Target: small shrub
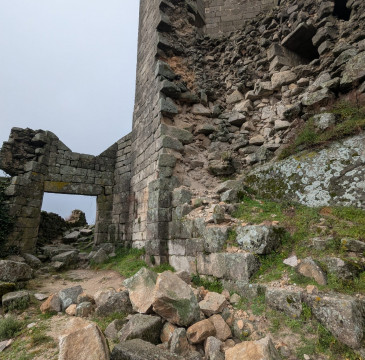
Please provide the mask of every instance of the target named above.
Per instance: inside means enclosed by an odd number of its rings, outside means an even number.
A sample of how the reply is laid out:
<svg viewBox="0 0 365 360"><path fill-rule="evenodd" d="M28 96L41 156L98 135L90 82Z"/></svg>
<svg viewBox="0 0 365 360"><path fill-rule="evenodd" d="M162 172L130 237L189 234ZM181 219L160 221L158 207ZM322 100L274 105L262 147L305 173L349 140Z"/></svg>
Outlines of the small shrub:
<svg viewBox="0 0 365 360"><path fill-rule="evenodd" d="M220 280L219 279L215 279L211 281L207 279L201 277L197 274L196 274L192 276L192 282L195 286L199 287L202 286L206 289L213 292L222 293L223 289L223 286Z"/></svg>
<svg viewBox="0 0 365 360"><path fill-rule="evenodd" d="M21 322L14 317L12 316L11 316L1 319L0 320L0 340L6 340L15 337L21 330L23 326L22 322Z"/></svg>
<svg viewBox="0 0 365 360"><path fill-rule="evenodd" d="M157 273L161 273L167 271L175 272L176 270L169 264L165 263L165 264L158 265L151 268L151 270L152 270Z"/></svg>

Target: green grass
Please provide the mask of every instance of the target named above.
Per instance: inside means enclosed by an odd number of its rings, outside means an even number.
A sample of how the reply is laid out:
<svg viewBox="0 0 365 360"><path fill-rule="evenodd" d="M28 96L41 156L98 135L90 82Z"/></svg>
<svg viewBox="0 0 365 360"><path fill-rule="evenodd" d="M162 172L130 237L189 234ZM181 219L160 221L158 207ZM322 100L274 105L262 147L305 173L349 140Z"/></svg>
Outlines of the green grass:
<svg viewBox="0 0 365 360"><path fill-rule="evenodd" d="M12 316L11 316L4 318L0 319L0 340L6 340L14 337L21 331L24 326L24 324Z"/></svg>
<svg viewBox="0 0 365 360"><path fill-rule="evenodd" d="M252 313L257 316L262 314L266 311L265 295L261 294L256 297L252 299L242 298L241 298L239 302L236 306L236 308L242 310L246 310L251 309Z"/></svg>
<svg viewBox="0 0 365 360"><path fill-rule="evenodd" d="M333 108L331 112L337 115L338 119L337 123L332 127L322 132L316 130L313 118L309 119L302 128L297 135L286 149L284 149L280 156L280 159L284 159L301 151L310 149L323 147L330 142L344 138L351 135L355 135L361 132L365 127L365 108L360 108L348 102L339 102Z"/></svg>
<svg viewBox="0 0 365 360"><path fill-rule="evenodd" d="M39 346L45 344L55 345L53 338L49 336L46 334L47 328L47 326L42 322L31 329L32 331L30 337L30 345L33 347Z"/></svg>
<svg viewBox="0 0 365 360"><path fill-rule="evenodd" d="M101 269L109 269L117 271L123 276L127 278L131 277L136 273L143 267L148 267L145 261L140 258L144 255L144 250L138 249L131 249L123 248L119 249L115 257L111 258L106 262L102 264L93 264L91 267Z"/></svg>
<svg viewBox="0 0 365 360"><path fill-rule="evenodd" d="M193 275L192 278L192 283L196 286L198 287L203 286L205 289L213 292L222 293L223 289L223 286L220 280L216 279L212 280L212 281L199 276L200 275Z"/></svg>
<svg viewBox="0 0 365 360"><path fill-rule="evenodd" d="M127 314L121 312L117 312L105 317L95 317L91 320L95 322L96 322L102 331L104 332L107 327L112 321L117 320L122 320L126 318Z"/></svg>
<svg viewBox="0 0 365 360"><path fill-rule="evenodd" d="M157 273L161 273L167 271L176 272L176 270L169 264L163 264L152 267L151 270Z"/></svg>

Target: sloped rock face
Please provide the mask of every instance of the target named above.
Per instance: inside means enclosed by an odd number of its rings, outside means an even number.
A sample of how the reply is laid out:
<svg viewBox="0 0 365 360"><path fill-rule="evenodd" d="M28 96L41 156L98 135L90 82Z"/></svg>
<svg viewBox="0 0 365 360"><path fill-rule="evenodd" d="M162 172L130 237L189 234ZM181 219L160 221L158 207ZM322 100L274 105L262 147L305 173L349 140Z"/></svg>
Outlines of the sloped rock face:
<svg viewBox="0 0 365 360"><path fill-rule="evenodd" d="M30 280L33 276L33 272L32 268L28 265L24 263L7 260L0 260L0 280L8 282L14 282Z"/></svg>
<svg viewBox="0 0 365 360"><path fill-rule="evenodd" d="M365 304L364 300L359 300L350 296L338 294L332 295L320 294L316 295L304 294L304 300L311 308L314 315L320 323L321 323L337 338L342 342L354 349L358 349L362 346L364 337L365 317Z"/></svg>
<svg viewBox="0 0 365 360"><path fill-rule="evenodd" d="M197 300L192 290L186 283L173 273L169 272L164 272L158 276L155 289L152 295L153 297L153 310L163 318L172 323L183 326L187 326L199 319L199 308Z"/></svg>

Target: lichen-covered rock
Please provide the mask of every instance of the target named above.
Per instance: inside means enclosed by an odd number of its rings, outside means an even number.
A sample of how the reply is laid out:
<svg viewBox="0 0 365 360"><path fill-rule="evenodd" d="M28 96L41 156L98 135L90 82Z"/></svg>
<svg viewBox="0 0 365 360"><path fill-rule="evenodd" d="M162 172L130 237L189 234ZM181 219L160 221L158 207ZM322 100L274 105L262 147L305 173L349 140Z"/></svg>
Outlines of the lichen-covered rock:
<svg viewBox="0 0 365 360"><path fill-rule="evenodd" d="M365 252L365 242L363 241L358 240L349 238L343 238L345 239L341 239L341 246L344 250L353 252L357 253L361 253Z"/></svg>
<svg viewBox="0 0 365 360"><path fill-rule="evenodd" d="M123 342L127 340L137 339L141 339L157 345L160 339L160 334L162 327L162 321L160 317L140 314L136 314L131 317L128 322L121 329L118 333L119 340Z"/></svg>
<svg viewBox="0 0 365 360"><path fill-rule="evenodd" d="M98 316L107 316L112 314L116 312L126 313L127 314L132 312L132 305L129 298L128 291L122 291L111 295L107 299L107 300L97 307L95 311Z"/></svg>
<svg viewBox="0 0 365 360"><path fill-rule="evenodd" d="M322 263L325 264L327 272L335 276L340 279L345 280L352 279L360 273L362 269L362 266L348 261L343 261L345 260L335 257L328 257L321 260Z"/></svg>
<svg viewBox="0 0 365 360"><path fill-rule="evenodd" d="M183 328L179 328L175 329L170 339L169 340L169 348L171 352L175 354L182 355L186 354L189 350L189 343L188 343L186 330Z"/></svg>
<svg viewBox="0 0 365 360"><path fill-rule="evenodd" d="M33 255L32 254L24 253L23 256L26 262L31 268L36 269L40 268L42 265L42 263L40 259Z"/></svg>
<svg viewBox="0 0 365 360"><path fill-rule="evenodd" d="M365 77L365 52L361 52L353 57L346 63L344 71L342 75L341 82L341 88L346 90L350 88L353 83L363 80Z"/></svg>
<svg viewBox="0 0 365 360"><path fill-rule="evenodd" d="M165 343L169 341L173 333L177 327L174 325L168 322L164 322L166 323L164 324L161 332L160 339L162 343Z"/></svg>
<svg viewBox="0 0 365 360"><path fill-rule="evenodd" d="M227 226L210 226L205 228L203 233L204 245L204 249L207 253L211 253L220 252L223 248L228 238L228 234L231 227Z"/></svg>
<svg viewBox="0 0 365 360"><path fill-rule="evenodd" d="M154 272L144 267L140 270L133 276L123 282L124 286L128 289L129 293L130 300L132 304L134 311L141 313L147 313L152 307L152 299L151 295L155 287L157 278L157 274Z"/></svg>
<svg viewBox="0 0 365 360"><path fill-rule="evenodd" d="M266 304L270 307L277 310L281 311L294 318L299 318L301 314L302 310L302 292L298 291L290 290L279 288L270 287L266 289L265 296Z"/></svg>
<svg viewBox="0 0 365 360"><path fill-rule="evenodd" d="M153 301L153 310L159 315L171 323L183 326L188 326L200 318L199 308L197 300L191 288L181 279L170 271L167 271L160 274L157 279L156 286L152 295Z"/></svg>
<svg viewBox="0 0 365 360"><path fill-rule="evenodd" d="M114 347L111 354L111 360L123 360L127 359L136 360L157 360L155 359L164 360L184 360L185 358L181 356L174 354L166 350L161 349L150 343L139 339L133 339L119 344Z"/></svg>
<svg viewBox="0 0 365 360"><path fill-rule="evenodd" d="M269 336L257 341L246 341L238 344L232 348L228 349L225 354L225 360L251 360L255 359L260 360L280 360L281 357L272 342L271 338Z"/></svg>
<svg viewBox="0 0 365 360"><path fill-rule="evenodd" d="M63 252L53 257L52 256L52 261L55 262L60 262L64 264L65 264L66 267L77 264L79 260L79 258L78 251L74 250L69 251Z"/></svg>
<svg viewBox="0 0 365 360"><path fill-rule="evenodd" d="M296 270L298 273L306 277L312 278L313 279L320 285L326 285L327 283L327 278L325 273L320 267L312 258L308 257L303 260L297 265Z"/></svg>
<svg viewBox="0 0 365 360"><path fill-rule="evenodd" d="M280 244L280 238L283 230L272 226L258 225L249 225L247 226L240 226L236 227L237 236L236 239L237 242L242 249L248 251L258 254L268 254L277 248Z"/></svg>
<svg viewBox="0 0 365 360"><path fill-rule="evenodd" d="M33 272L32 268L28 265L24 263L7 260L0 260L0 281L17 283L16 282L29 280L33 277Z"/></svg>
<svg viewBox="0 0 365 360"><path fill-rule="evenodd" d="M202 342L210 336L214 336L216 335L216 331L214 326L211 321L207 319L198 322L191 326L187 329L187 336L189 341L193 344L197 344Z"/></svg>
<svg viewBox="0 0 365 360"><path fill-rule="evenodd" d="M116 293L116 291L114 288L110 287L111 288L102 289L98 290L94 295L95 303L97 307L98 307L104 304L109 298L110 297Z"/></svg>
<svg viewBox="0 0 365 360"><path fill-rule="evenodd" d="M222 351L221 352L222 343L220 340L212 336L211 336L206 339L206 340L204 348L206 360L223 360L226 358L225 357Z"/></svg>
<svg viewBox="0 0 365 360"><path fill-rule="evenodd" d="M364 300L358 299L347 295L337 294L313 294L303 293L304 301L311 309L313 314L320 323L324 326L340 341L354 349L358 349L362 344L364 337L365 315L365 304Z"/></svg>
<svg viewBox="0 0 365 360"><path fill-rule="evenodd" d="M105 337L97 325L80 318L73 318L68 324L66 329L59 339L59 360L109 360L110 356L109 349Z"/></svg>
<svg viewBox="0 0 365 360"><path fill-rule="evenodd" d="M68 307L72 304L76 304L77 303L77 299L80 294L83 293L83 288L79 285L59 291L58 296L61 302L61 305L62 311L65 311L67 307Z"/></svg>
<svg viewBox="0 0 365 360"><path fill-rule="evenodd" d="M76 312L75 315L81 317L87 317L92 313L94 309L92 303L90 302L83 302L79 304L78 304L76 308Z"/></svg>

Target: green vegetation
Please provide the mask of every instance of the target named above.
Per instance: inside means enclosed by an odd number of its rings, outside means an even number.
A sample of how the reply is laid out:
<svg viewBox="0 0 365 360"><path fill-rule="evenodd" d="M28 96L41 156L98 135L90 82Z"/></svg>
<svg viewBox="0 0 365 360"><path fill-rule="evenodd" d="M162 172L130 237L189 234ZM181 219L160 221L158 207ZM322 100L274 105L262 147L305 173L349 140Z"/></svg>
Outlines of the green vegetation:
<svg viewBox="0 0 365 360"><path fill-rule="evenodd" d="M210 280L200 276L196 274L192 276L192 282L195 286L199 287L201 286L205 288L205 289L213 292L222 293L223 289L223 286L220 280L216 279Z"/></svg>
<svg viewBox="0 0 365 360"><path fill-rule="evenodd" d="M365 108L361 108L348 102L339 102L333 108L331 112L337 115L338 119L337 123L332 127L322 132L319 131L315 128L314 119L310 118L305 124L287 148L280 154L280 159L284 159L303 150L305 150L322 147L332 141L338 140L351 135L355 135L365 129Z"/></svg>
<svg viewBox="0 0 365 360"><path fill-rule="evenodd" d="M102 331L104 332L107 327L112 321L117 320L123 320L126 318L127 314L121 312L117 312L105 317L96 317L92 318L92 321L96 322Z"/></svg>
<svg viewBox="0 0 365 360"><path fill-rule="evenodd" d="M246 310L251 309L252 313L257 316L263 314L266 309L265 299L265 295L261 294L254 298L253 299L241 298L239 302L236 306L236 308L242 310Z"/></svg>
<svg viewBox="0 0 365 360"><path fill-rule="evenodd" d="M24 324L16 319L16 318L12 316L8 316L8 317L0 319L0 340L6 340L12 338L18 334L22 329Z"/></svg>
<svg viewBox="0 0 365 360"><path fill-rule="evenodd" d="M104 269L109 269L118 271L121 275L127 278L132 276L136 273L143 267L148 267L145 261L140 258L144 255L144 250L136 249L132 249L122 248L118 250L118 251L115 257L111 258L106 262L102 264L93 264L93 268Z"/></svg>
<svg viewBox="0 0 365 360"><path fill-rule="evenodd" d="M165 271L169 271L173 272L177 271L169 264L165 263L165 264L158 265L151 268L151 270L152 270L157 273L161 273Z"/></svg>
<svg viewBox="0 0 365 360"><path fill-rule="evenodd" d="M335 256L351 262L354 267L359 267L359 273L363 268L357 259L346 259L347 254L341 248L340 239L347 237L365 241L365 210L349 207L334 207L312 208L298 204L292 204L284 202L265 201L252 197L245 197L234 214L234 216L247 223L257 224L276 221L278 225L286 230L282 238L281 247L275 252L268 255L260 256L261 267L254 277L252 282L268 282L281 279L284 273L288 274L292 283L305 286L309 284L317 285L321 289L325 288L351 294L365 291L365 272L360 273L358 277L348 280L341 280L333 276L328 275L328 285L324 287L319 286L311 279L298 274L291 268L283 264L283 260L293 253L300 258L311 256L317 259L326 256ZM314 249L311 243L311 239L320 236L327 236L332 239L328 241L326 249L321 251Z"/></svg>
<svg viewBox="0 0 365 360"><path fill-rule="evenodd" d="M46 334L47 330L47 327L43 322L36 325L38 326L33 327L30 336L30 345L33 347L48 343L51 345L55 345L53 338L49 336Z"/></svg>

